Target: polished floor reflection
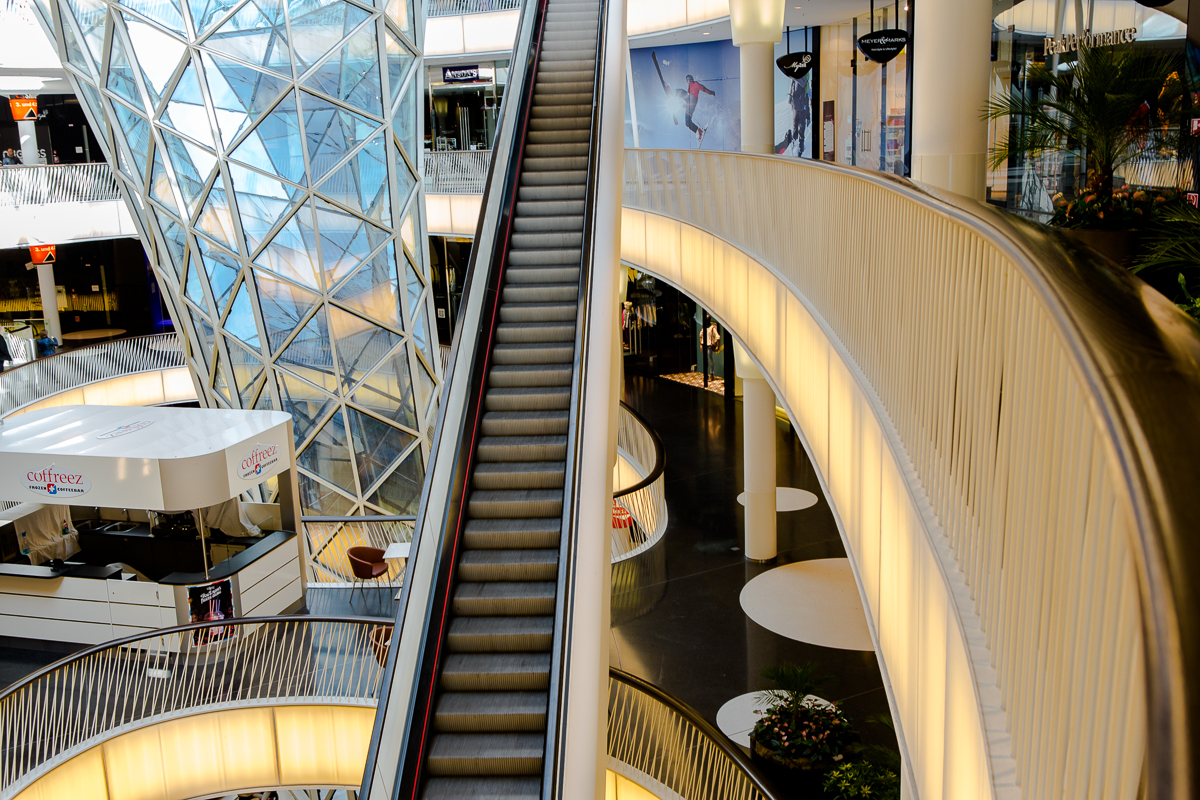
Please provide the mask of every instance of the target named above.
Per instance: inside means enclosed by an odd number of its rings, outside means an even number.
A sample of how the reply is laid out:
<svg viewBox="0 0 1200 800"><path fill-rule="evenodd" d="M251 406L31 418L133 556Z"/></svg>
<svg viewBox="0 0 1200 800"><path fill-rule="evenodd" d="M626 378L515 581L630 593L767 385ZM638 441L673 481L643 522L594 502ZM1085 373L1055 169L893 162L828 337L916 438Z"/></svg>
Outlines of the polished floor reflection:
<svg viewBox="0 0 1200 800"><path fill-rule="evenodd" d="M666 497L670 517L664 540L649 552L614 567L610 663L654 683L687 703L715 725L719 707L736 696L768 687L758 675L763 667L782 662L813 662L834 679L827 698L841 703L867 742L896 746L890 732L865 720L869 715L889 712L875 653L823 647L786 638L754 623L743 613L738 597L748 581L778 566L807 560L844 558L846 554L830 509L801 443L784 420L777 423L777 472L779 485L815 492L822 499L812 508L778 514L779 556L770 564L749 564L743 557L743 509L736 499L742 488L741 401L730 402L710 392L662 379L628 376L624 398L662 437L666 453Z"/></svg>

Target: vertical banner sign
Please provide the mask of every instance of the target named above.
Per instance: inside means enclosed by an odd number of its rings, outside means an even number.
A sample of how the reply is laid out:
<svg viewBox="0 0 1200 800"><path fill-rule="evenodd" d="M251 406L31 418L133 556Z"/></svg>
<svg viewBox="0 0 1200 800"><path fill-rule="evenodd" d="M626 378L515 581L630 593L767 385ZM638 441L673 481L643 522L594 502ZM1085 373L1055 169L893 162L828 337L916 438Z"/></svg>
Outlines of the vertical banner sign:
<svg viewBox="0 0 1200 800"><path fill-rule="evenodd" d="M823 125L822 129L823 161L834 162L836 157L835 144L835 101L824 101L823 106Z"/></svg>
<svg viewBox="0 0 1200 800"><path fill-rule="evenodd" d="M51 264L56 262L56 245L52 244L48 245L33 245L29 247L30 251L32 263L36 265L45 264Z"/></svg>
<svg viewBox="0 0 1200 800"><path fill-rule="evenodd" d="M38 107L37 98L23 98L13 97L9 99L10 110L14 121L36 120L38 116Z"/></svg>

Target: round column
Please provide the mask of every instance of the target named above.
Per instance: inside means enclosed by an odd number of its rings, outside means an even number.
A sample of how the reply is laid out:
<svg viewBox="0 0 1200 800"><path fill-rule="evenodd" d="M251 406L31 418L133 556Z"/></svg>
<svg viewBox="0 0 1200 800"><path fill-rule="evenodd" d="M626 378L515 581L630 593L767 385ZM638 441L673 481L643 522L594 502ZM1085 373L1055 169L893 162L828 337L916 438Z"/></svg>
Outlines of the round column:
<svg viewBox="0 0 1200 800"><path fill-rule="evenodd" d="M19 120L17 123L22 164L26 166L35 166L41 163L36 136L36 123L32 120Z"/></svg>
<svg viewBox="0 0 1200 800"><path fill-rule="evenodd" d="M743 397L743 452L745 527L745 558L754 561L771 561L777 556L776 464L776 400L774 392L761 373L740 346L735 344L734 349L737 372L742 381Z"/></svg>
<svg viewBox="0 0 1200 800"><path fill-rule="evenodd" d="M60 344L62 343L62 334L59 313L57 307L57 294L52 263L37 265L37 271L40 294L42 300L44 321L47 333Z"/></svg>
<svg viewBox="0 0 1200 800"><path fill-rule="evenodd" d="M912 179L980 200L986 199L987 123L979 117L989 95L992 13L992 0L921 0L914 10L913 68Z"/></svg>
<svg viewBox="0 0 1200 800"><path fill-rule="evenodd" d="M782 40L784 8L783 0L729 0L733 44L739 48L741 80L741 96L742 152L768 154L773 152L774 138L774 107L773 92L774 44Z"/></svg>

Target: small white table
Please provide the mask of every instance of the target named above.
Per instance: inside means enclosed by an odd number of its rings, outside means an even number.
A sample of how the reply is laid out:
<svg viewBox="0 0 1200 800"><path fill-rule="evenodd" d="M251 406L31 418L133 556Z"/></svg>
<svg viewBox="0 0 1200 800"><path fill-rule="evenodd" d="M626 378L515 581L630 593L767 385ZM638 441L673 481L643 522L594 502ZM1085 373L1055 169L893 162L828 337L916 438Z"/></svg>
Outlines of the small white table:
<svg viewBox="0 0 1200 800"><path fill-rule="evenodd" d="M389 545L385 551L383 557L385 560L406 559L410 556L411 542L397 542ZM402 592L402 588L394 598L399 600Z"/></svg>

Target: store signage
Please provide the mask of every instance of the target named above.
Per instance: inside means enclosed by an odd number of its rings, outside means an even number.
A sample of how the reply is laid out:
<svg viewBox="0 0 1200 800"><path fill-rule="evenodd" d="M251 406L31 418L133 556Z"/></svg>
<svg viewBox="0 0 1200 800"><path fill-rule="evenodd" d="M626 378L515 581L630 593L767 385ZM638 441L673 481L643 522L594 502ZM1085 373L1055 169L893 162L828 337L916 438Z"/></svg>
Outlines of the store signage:
<svg viewBox="0 0 1200 800"><path fill-rule="evenodd" d="M37 98L18 98L14 97L9 99L10 110L14 121L36 120L38 116L38 107Z"/></svg>
<svg viewBox="0 0 1200 800"><path fill-rule="evenodd" d="M631 513L625 508L614 501L612 513L612 527L615 529L621 529L631 527L633 523L633 519Z"/></svg>
<svg viewBox="0 0 1200 800"><path fill-rule="evenodd" d="M238 476L245 480L252 480L262 475L266 472L280 460L280 447L275 444L256 444L254 448L244 456L239 465Z"/></svg>
<svg viewBox="0 0 1200 800"><path fill-rule="evenodd" d="M29 246L32 263L36 265L56 263L56 245L33 245Z"/></svg>
<svg viewBox="0 0 1200 800"><path fill-rule="evenodd" d="M784 75L795 80L799 80L809 73L815 62L812 52L787 53L776 60L777 65Z"/></svg>
<svg viewBox="0 0 1200 800"><path fill-rule="evenodd" d="M234 618L232 581L228 577L211 583L186 587L188 602L189 621L193 623L221 621ZM201 647L234 636L235 627L220 625L193 630L193 644Z"/></svg>
<svg viewBox="0 0 1200 800"><path fill-rule="evenodd" d="M1174 0L1135 0L1141 5L1151 8L1159 8L1170 4Z"/></svg>
<svg viewBox="0 0 1200 800"><path fill-rule="evenodd" d="M1200 193L1194 192L1186 193L1186 201L1195 207L1200 208Z"/></svg>
<svg viewBox="0 0 1200 800"><path fill-rule="evenodd" d="M469 83L476 82L480 80L478 64L473 66L451 67L443 67L443 82L448 84L455 83Z"/></svg>
<svg viewBox="0 0 1200 800"><path fill-rule="evenodd" d="M896 57L909 44L909 35L906 31L899 29L883 29L861 36L857 41L858 47L869 60L881 64L886 64Z"/></svg>
<svg viewBox="0 0 1200 800"><path fill-rule="evenodd" d="M1200 136L1200 118L1191 118L1190 121L1190 134L1193 136Z"/></svg>
<svg viewBox="0 0 1200 800"><path fill-rule="evenodd" d="M139 431L153 424L152 420L148 421L138 421L127 425L123 425L101 434L96 437L99 440L106 440L115 438Z"/></svg>
<svg viewBox="0 0 1200 800"><path fill-rule="evenodd" d="M91 489L91 481L85 475L69 470L59 470L52 464L48 466L28 471L25 477L27 489L37 494L53 497L73 497L85 494Z"/></svg>
<svg viewBox="0 0 1200 800"><path fill-rule="evenodd" d="M1135 42L1139 30L1135 27L1118 30L1093 34L1087 29L1081 37L1074 34L1065 34L1056 39L1051 37L1045 37L1045 54L1050 55L1070 53L1083 49L1112 46Z"/></svg>

